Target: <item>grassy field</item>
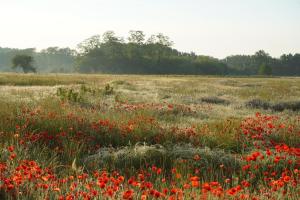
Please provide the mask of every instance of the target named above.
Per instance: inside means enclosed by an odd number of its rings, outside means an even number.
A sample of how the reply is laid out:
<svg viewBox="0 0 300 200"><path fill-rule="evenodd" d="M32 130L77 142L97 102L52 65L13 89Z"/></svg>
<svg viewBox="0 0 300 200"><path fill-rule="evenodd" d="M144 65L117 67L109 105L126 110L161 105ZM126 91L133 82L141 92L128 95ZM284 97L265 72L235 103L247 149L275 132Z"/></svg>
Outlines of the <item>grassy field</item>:
<svg viewBox="0 0 300 200"><path fill-rule="evenodd" d="M300 78L245 78L190 76L149 76L127 75L82 75L76 74L42 75L3 73L0 78L0 199L171 199L300 199L300 193L300 136Z"/></svg>

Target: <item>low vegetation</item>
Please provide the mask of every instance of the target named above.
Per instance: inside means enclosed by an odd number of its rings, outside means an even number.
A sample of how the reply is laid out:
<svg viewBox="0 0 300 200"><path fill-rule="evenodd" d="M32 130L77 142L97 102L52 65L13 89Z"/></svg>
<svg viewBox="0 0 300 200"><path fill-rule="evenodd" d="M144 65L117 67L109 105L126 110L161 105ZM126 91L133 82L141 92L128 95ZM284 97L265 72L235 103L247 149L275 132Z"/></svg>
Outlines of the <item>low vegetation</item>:
<svg viewBox="0 0 300 200"><path fill-rule="evenodd" d="M128 76L98 75L32 75L0 74L0 199L144 199L290 199L294 200L299 199L300 163L300 118L298 106L300 91L300 80L296 78L230 78L187 76Z"/></svg>
<svg viewBox="0 0 300 200"><path fill-rule="evenodd" d="M282 111L286 110L299 111L300 109L300 101L286 102L281 102L275 103L273 104L267 101L262 100L258 99L254 99L246 103L246 106L254 108L263 109L268 110L266 109L270 109L276 111Z"/></svg>

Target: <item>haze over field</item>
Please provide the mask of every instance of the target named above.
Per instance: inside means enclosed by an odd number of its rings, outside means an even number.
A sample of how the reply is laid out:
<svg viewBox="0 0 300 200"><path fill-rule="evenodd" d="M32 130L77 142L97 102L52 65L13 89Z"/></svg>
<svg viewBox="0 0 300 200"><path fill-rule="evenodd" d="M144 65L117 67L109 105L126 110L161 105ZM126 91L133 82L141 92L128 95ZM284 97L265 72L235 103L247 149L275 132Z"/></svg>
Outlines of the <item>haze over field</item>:
<svg viewBox="0 0 300 200"><path fill-rule="evenodd" d="M112 0L108 1L104 0L72 0L25 0L1 0L0 5L0 47L26 48L33 47L40 49L54 46L75 48L79 42L93 35L102 33L107 30L114 30L118 35L127 36L129 30L142 30L148 35L161 32L169 36L175 43L175 48L181 51L188 52L194 51L198 54L222 58L235 54L254 54L258 49L263 49L274 57L278 57L282 54L300 52L300 27L299 23L300 15L300 1L296 0L228 0L224 1L214 0L209 1L199 0L130 0L124 1Z"/></svg>

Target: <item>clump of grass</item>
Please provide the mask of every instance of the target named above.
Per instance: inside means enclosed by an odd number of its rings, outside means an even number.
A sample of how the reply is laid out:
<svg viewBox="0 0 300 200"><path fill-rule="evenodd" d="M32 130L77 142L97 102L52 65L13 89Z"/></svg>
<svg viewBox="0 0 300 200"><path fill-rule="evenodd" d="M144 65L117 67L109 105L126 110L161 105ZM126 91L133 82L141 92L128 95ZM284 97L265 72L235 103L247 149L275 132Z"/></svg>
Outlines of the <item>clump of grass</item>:
<svg viewBox="0 0 300 200"><path fill-rule="evenodd" d="M169 107L168 108L164 108L154 112L155 115L157 115L157 118L162 121L167 122L176 122L182 120L182 118L191 117L198 118L198 117L201 113L198 112L192 108L191 107L179 104L174 104L176 105L169 105Z"/></svg>
<svg viewBox="0 0 300 200"><path fill-rule="evenodd" d="M276 111L290 110L295 111L300 111L300 101L296 101L298 102L281 102L274 105L272 107L273 110Z"/></svg>
<svg viewBox="0 0 300 200"><path fill-rule="evenodd" d="M131 84L124 80L115 80L117 81L113 81L112 84L115 85L131 85Z"/></svg>
<svg viewBox="0 0 300 200"><path fill-rule="evenodd" d="M258 109L265 109L265 110L270 108L271 106L272 105L268 102L260 99L255 99L251 100L247 102L246 101L246 105L245 103L246 107L248 107Z"/></svg>
<svg viewBox="0 0 300 200"><path fill-rule="evenodd" d="M128 146L116 148L112 148L106 147L100 148L97 154L88 157L84 159L85 166L88 168L93 167L93 166L97 168L101 167L105 167L119 169L124 169L128 168L133 169L137 169L146 168L147 163L150 163L154 165L161 166L172 160L168 160L166 149L160 145L150 145L150 146L138 143L134 146Z"/></svg>
<svg viewBox="0 0 300 200"><path fill-rule="evenodd" d="M117 148L106 147L100 148L97 154L89 156L84 159L84 164L87 169L99 168L107 168L112 170L117 169L129 169L134 170L147 168L149 164L164 168L168 172L174 167L178 166L181 161L189 162L189 167L184 170L192 171L196 168L202 170L204 179L211 179L216 178L220 175L224 175L222 170L219 165L223 165L227 169L226 176L231 176L233 172L239 170L241 165L240 160L222 150L215 149L194 147L189 144L174 145L168 146L163 146L158 144L154 145L148 145L139 143L133 146L128 146ZM204 172L208 169L214 170L214 176L210 176Z"/></svg>
<svg viewBox="0 0 300 200"><path fill-rule="evenodd" d="M273 104L270 103L270 102L258 99L254 99L254 100L249 101L244 104L248 107L258 109L262 109L266 110L271 109L269 110L277 111L281 112L285 110L299 111L300 109L300 101L288 102L281 102Z"/></svg>
<svg viewBox="0 0 300 200"><path fill-rule="evenodd" d="M218 104L229 105L230 103L229 101L218 97L213 96L211 97L205 97L201 98L201 101L207 103L214 104Z"/></svg>
<svg viewBox="0 0 300 200"><path fill-rule="evenodd" d="M110 84L106 84L104 88L103 93L105 95L110 95L114 94L114 89Z"/></svg>

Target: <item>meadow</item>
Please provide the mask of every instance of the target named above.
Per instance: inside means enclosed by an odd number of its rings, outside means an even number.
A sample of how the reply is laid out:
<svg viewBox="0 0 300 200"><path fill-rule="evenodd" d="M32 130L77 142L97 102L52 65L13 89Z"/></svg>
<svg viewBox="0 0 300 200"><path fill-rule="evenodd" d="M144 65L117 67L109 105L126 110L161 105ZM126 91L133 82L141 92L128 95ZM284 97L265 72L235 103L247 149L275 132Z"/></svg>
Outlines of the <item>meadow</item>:
<svg viewBox="0 0 300 200"><path fill-rule="evenodd" d="M0 73L0 199L58 199L62 200L89 199L222 199L288 199L297 200L300 196L300 77L227 77L205 76L144 76L134 75L32 74Z"/></svg>

